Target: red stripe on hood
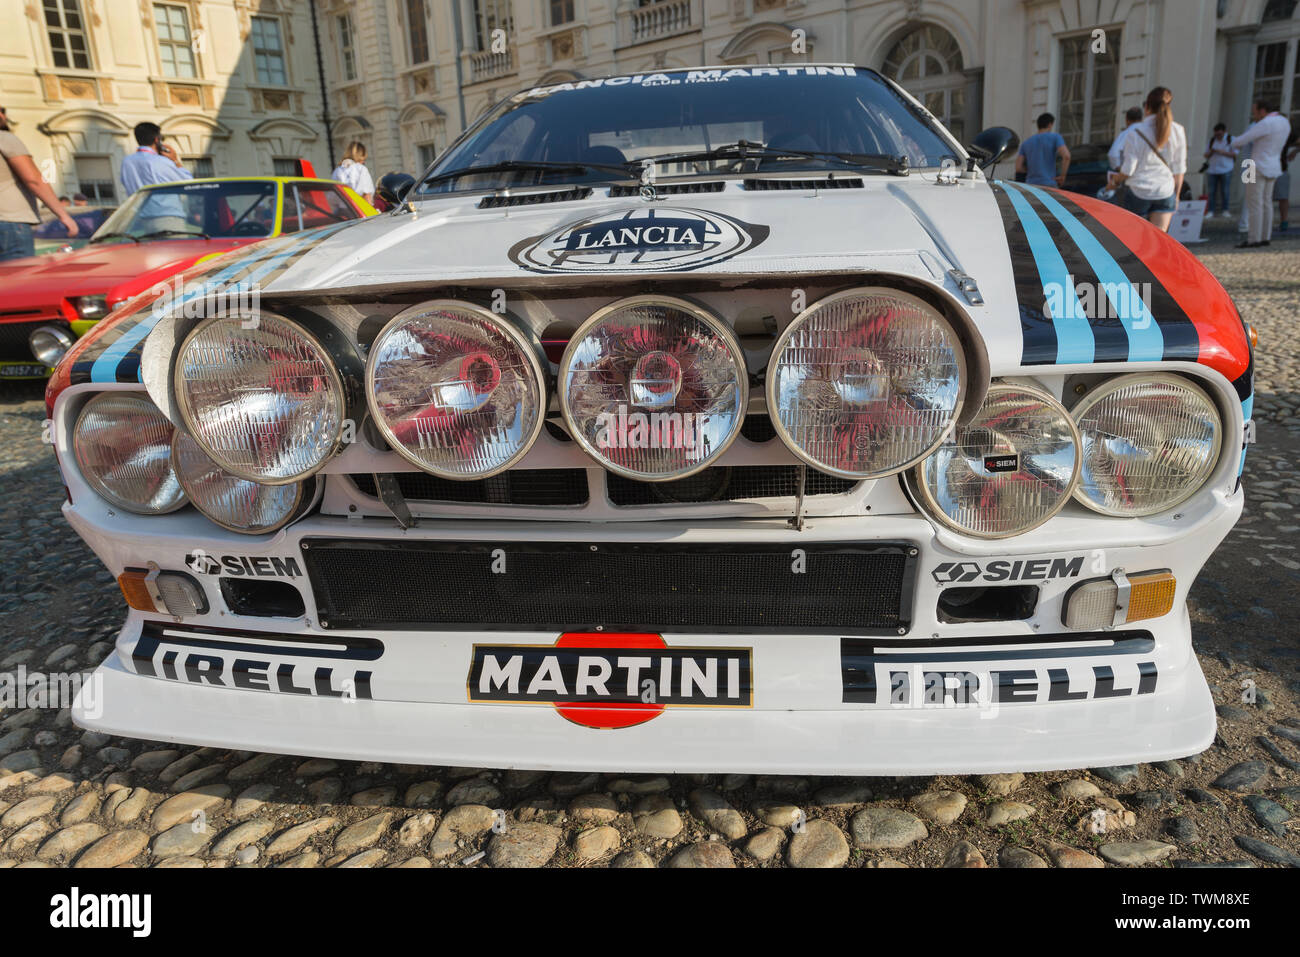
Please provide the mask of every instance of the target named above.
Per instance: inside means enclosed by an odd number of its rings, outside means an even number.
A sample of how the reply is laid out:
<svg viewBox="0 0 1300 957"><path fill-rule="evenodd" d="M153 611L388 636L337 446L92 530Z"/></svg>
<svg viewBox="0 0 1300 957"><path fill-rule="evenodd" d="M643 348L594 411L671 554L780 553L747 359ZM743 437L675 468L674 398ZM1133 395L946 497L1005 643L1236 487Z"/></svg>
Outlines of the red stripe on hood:
<svg viewBox="0 0 1300 957"><path fill-rule="evenodd" d="M1179 242L1142 219L1113 204L1072 193L1070 199L1107 229L1137 256L1165 288L1196 328L1199 339L1198 361L1221 373L1232 383L1248 369L1250 352L1244 325L1231 298L1211 272Z"/></svg>

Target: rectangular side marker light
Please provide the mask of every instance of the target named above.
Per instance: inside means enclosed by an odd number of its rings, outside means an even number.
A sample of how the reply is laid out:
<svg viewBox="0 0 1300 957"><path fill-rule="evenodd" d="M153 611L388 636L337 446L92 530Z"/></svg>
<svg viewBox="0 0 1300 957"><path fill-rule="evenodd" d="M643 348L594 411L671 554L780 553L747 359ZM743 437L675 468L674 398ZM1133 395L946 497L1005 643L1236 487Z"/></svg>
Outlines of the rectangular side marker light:
<svg viewBox="0 0 1300 957"><path fill-rule="evenodd" d="M1111 576L1079 583L1068 592L1063 603L1062 621L1071 630L1092 630L1116 627L1138 621L1161 617L1172 610L1177 586L1175 577L1169 570L1157 570L1128 575L1118 568Z"/></svg>
<svg viewBox="0 0 1300 957"><path fill-rule="evenodd" d="M128 569L118 577L118 583L129 606L134 609L165 614L177 618L183 618L205 613L209 610L209 605L202 588L192 576L183 572L162 571L155 567L148 569Z"/></svg>

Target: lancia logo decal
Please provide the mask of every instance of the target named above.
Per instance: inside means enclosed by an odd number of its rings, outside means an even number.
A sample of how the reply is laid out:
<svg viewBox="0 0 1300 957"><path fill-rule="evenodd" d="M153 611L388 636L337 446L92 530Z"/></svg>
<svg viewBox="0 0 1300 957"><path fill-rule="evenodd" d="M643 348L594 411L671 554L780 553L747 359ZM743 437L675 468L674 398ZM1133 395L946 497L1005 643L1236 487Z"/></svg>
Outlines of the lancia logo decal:
<svg viewBox="0 0 1300 957"><path fill-rule="evenodd" d="M717 213L691 209L655 207L575 222L547 235L525 239L510 250L510 259L526 270L549 273L592 273L637 271L673 271L690 270L718 263L756 247L768 237L768 226L748 224Z"/></svg>

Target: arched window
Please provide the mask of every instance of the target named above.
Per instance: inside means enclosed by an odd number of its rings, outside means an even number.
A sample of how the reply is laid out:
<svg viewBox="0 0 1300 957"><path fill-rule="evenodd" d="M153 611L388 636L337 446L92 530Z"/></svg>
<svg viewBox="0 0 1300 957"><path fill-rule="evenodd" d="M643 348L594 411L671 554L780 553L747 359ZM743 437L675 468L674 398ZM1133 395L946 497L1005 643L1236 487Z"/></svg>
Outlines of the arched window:
<svg viewBox="0 0 1300 957"><path fill-rule="evenodd" d="M1261 29L1256 36L1256 46L1252 95L1254 99L1262 99L1271 103L1292 121L1293 127L1300 123L1300 11L1296 0L1271 0L1264 10Z"/></svg>
<svg viewBox="0 0 1300 957"><path fill-rule="evenodd" d="M897 41L886 56L881 70L924 104L927 109L943 122L959 141L964 141L965 134L964 125L966 79L963 74L963 60L956 40L949 32L936 25L924 25L911 30Z"/></svg>

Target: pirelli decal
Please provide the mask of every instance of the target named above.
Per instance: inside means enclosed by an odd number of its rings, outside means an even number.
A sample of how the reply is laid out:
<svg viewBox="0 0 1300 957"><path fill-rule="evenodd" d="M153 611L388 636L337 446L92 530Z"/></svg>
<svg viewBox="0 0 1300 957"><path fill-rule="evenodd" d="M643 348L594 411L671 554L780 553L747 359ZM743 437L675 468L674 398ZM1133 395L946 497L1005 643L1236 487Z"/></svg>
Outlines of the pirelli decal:
<svg viewBox="0 0 1300 957"><path fill-rule="evenodd" d="M383 655L384 645L377 639L337 636L323 638L192 626L174 626L146 621L131 654L131 664L137 674L190 684L337 698L372 699L373 664Z"/></svg>
<svg viewBox="0 0 1300 957"><path fill-rule="evenodd" d="M885 643L870 639L844 638L841 642L841 667L844 703L910 707L1062 702L1129 697L1155 693L1159 675L1155 662L1148 659L1156 646L1152 634L1142 631L1014 637L993 637L925 642Z"/></svg>

